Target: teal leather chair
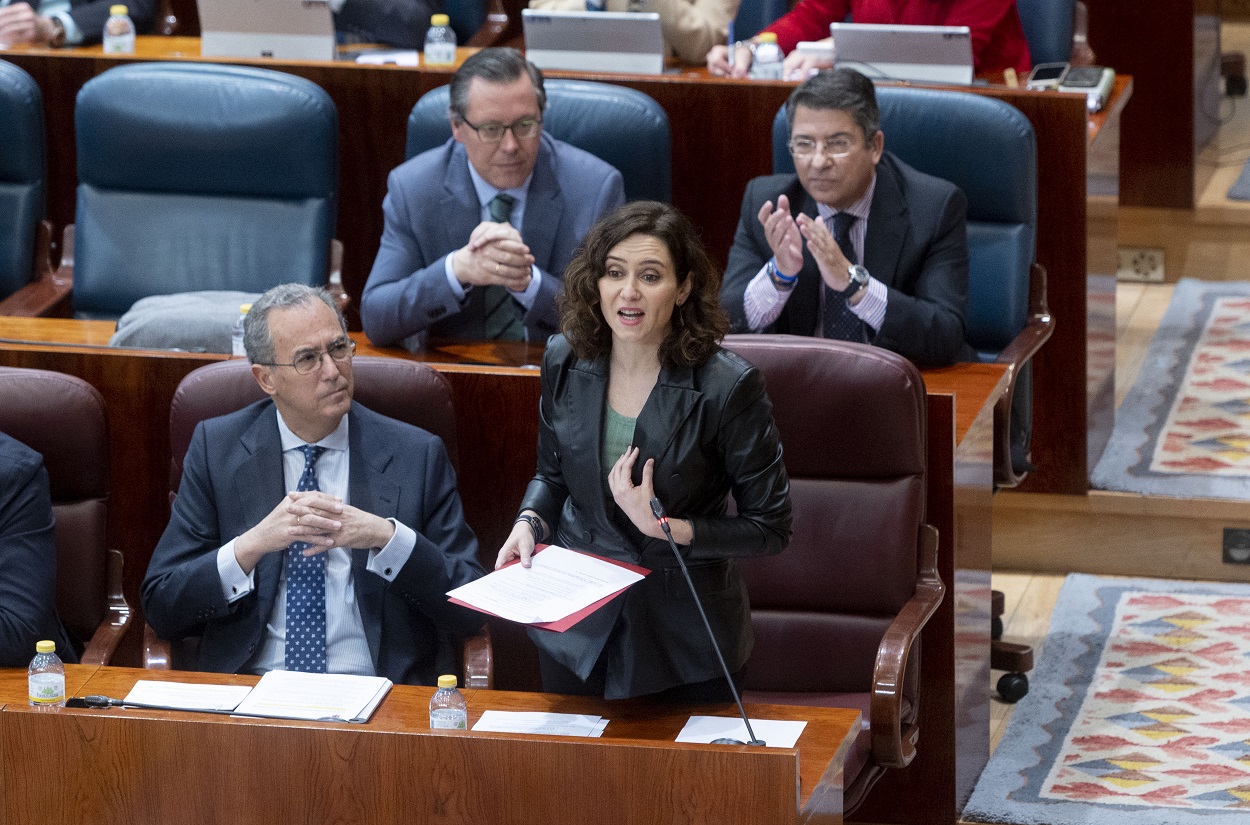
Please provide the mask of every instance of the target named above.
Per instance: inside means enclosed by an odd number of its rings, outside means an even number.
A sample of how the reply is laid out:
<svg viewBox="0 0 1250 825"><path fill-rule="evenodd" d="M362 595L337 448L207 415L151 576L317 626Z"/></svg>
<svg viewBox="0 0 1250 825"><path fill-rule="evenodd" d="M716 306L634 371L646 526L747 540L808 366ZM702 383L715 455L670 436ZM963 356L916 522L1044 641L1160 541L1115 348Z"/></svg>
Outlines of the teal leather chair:
<svg viewBox="0 0 1250 825"><path fill-rule="evenodd" d="M47 180L43 97L37 84L24 70L8 62L0 61L0 301L17 292L39 274L51 275L46 253L51 227L44 222ZM43 251L42 260L37 255L37 248Z"/></svg>

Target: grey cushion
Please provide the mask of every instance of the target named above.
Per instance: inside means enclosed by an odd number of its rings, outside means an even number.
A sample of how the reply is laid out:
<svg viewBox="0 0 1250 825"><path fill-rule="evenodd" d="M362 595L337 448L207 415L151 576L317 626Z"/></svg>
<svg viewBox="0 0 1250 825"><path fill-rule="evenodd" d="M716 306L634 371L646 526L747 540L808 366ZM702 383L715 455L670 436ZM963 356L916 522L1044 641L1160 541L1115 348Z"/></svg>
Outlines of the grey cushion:
<svg viewBox="0 0 1250 825"><path fill-rule="evenodd" d="M116 331L109 343L114 347L172 349L196 352L231 353L231 331L239 315L241 304L255 302L261 293L234 291L200 291L147 297L136 301L118 322Z"/></svg>

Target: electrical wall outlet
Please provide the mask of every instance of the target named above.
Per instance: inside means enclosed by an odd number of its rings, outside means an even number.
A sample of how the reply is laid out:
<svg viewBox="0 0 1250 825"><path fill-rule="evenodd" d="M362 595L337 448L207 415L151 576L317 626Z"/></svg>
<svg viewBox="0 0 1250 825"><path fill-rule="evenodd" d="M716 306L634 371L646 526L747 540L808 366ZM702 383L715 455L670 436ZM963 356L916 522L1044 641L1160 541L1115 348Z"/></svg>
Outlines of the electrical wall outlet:
<svg viewBox="0 0 1250 825"><path fill-rule="evenodd" d="M1118 252L1117 280L1159 283L1165 281L1164 270L1165 251L1160 248L1134 247L1119 247Z"/></svg>
<svg viewBox="0 0 1250 825"><path fill-rule="evenodd" d="M1227 564L1250 564L1250 529L1223 528L1223 562Z"/></svg>

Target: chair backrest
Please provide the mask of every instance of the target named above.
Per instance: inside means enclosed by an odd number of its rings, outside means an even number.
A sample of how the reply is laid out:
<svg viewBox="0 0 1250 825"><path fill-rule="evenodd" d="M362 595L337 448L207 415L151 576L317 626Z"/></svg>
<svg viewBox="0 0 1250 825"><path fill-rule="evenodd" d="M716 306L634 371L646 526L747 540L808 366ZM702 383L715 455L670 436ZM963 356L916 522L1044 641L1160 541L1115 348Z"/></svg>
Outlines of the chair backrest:
<svg viewBox="0 0 1250 825"><path fill-rule="evenodd" d="M283 281L324 285L336 211L338 132L336 110L326 91L308 80L272 70L196 63L138 63L113 68L87 82L78 93L75 115L79 185L77 194L73 304L76 313L89 317L117 317L142 297L202 290L262 291Z"/></svg>
<svg viewBox="0 0 1250 825"><path fill-rule="evenodd" d="M110 485L108 427L103 400L95 388L78 378L60 373L33 369L0 367L0 430L42 454L49 479L54 514L57 554L57 610L66 629L83 644L90 640L107 613L107 503Z"/></svg>
<svg viewBox="0 0 1250 825"><path fill-rule="evenodd" d="M807 337L775 335L730 335L724 345L756 365L764 375L790 478L793 532L789 547L777 556L743 562L757 642L745 673L748 690L819 693L861 693L871 691L873 669L880 641L888 625L916 590L919 562L918 534L925 517L926 428L924 384L915 366L897 354L867 345Z"/></svg>
<svg viewBox="0 0 1250 825"><path fill-rule="evenodd" d="M654 200L669 202L671 195L671 148L669 123L666 113L653 98L641 92L624 87L589 81L550 79L543 81L547 99L543 128L554 137L591 153L618 169L622 173L626 200ZM408 120L406 158L441 145L453 136L448 115L449 86L442 86L427 93L415 104Z"/></svg>
<svg viewBox="0 0 1250 825"><path fill-rule="evenodd" d="M24 70L0 59L0 300L17 291L32 279L37 226L45 211L46 167L45 131L42 94L37 84Z"/></svg>
<svg viewBox="0 0 1250 825"><path fill-rule="evenodd" d="M405 359L362 356L353 359L354 399L377 413L423 428L443 440L454 468L458 468L456 423L451 386L445 377L429 366ZM265 397L246 360L237 359L204 366L189 373L180 383L171 402L170 417L171 460L170 489L175 494L181 479L183 459L196 425L203 420L233 412Z"/></svg>
<svg viewBox="0 0 1250 825"><path fill-rule="evenodd" d="M743 0L739 7L734 22L734 40L747 40L788 12L789 6L788 0Z"/></svg>
<svg viewBox="0 0 1250 825"><path fill-rule="evenodd" d="M1072 47L1075 0L1017 0L1016 4L1033 64L1068 61Z"/></svg>
<svg viewBox="0 0 1250 825"><path fill-rule="evenodd" d="M914 168L952 182L963 191L968 200L969 288L965 337L983 360L993 360L1024 328L1028 320L1031 268L1035 258L1037 215L1037 155L1035 135L1030 121L1012 105L987 96L948 91L888 86L876 90L886 148ZM773 123L774 171L791 172L795 167L786 147L788 137L783 106Z"/></svg>

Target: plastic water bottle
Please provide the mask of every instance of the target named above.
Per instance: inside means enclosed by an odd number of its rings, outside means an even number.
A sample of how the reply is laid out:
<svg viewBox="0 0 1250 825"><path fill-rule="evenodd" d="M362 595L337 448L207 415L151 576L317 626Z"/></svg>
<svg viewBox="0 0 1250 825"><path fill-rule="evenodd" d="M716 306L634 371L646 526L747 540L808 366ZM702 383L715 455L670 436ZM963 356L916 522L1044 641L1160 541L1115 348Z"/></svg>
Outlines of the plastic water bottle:
<svg viewBox="0 0 1250 825"><path fill-rule="evenodd" d="M232 357L246 357L246 351L244 343L245 324L247 315L252 305L251 303L242 303L239 308L239 315L233 326L231 336L231 351Z"/></svg>
<svg viewBox="0 0 1250 825"><path fill-rule="evenodd" d="M30 663L28 671L28 692L29 702L32 706L45 707L62 707L66 705L65 688L65 673L63 664L55 652L55 642L43 639L36 644L37 653Z"/></svg>
<svg viewBox="0 0 1250 825"><path fill-rule="evenodd" d="M464 697L457 688L457 678L453 675L443 675L438 678L438 689L430 700L430 729L444 729L463 730L467 729L467 704Z"/></svg>
<svg viewBox="0 0 1250 825"><path fill-rule="evenodd" d="M756 42L752 48L752 63L749 76L754 79L783 80L783 68L784 56L777 42L777 34L770 32L763 32L757 35Z"/></svg>
<svg viewBox="0 0 1250 825"><path fill-rule="evenodd" d="M106 22L103 32L103 51L107 54L133 54L135 50L135 27L128 14L128 6L118 4L110 7L110 16Z"/></svg>
<svg viewBox="0 0 1250 825"><path fill-rule="evenodd" d="M431 25L427 32L424 43L424 62L426 66L454 66L456 59L456 36L450 25L449 15L445 14L434 14L431 18Z"/></svg>

